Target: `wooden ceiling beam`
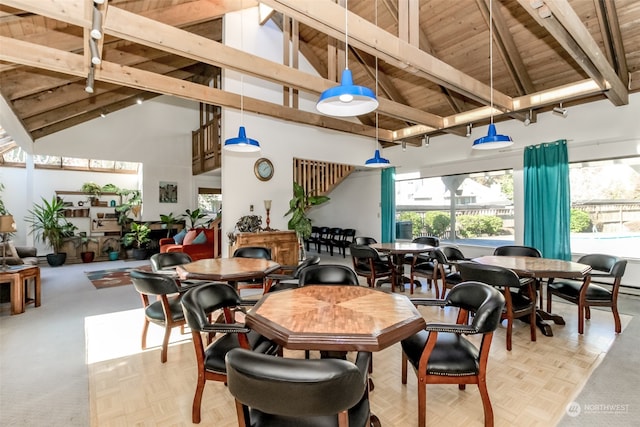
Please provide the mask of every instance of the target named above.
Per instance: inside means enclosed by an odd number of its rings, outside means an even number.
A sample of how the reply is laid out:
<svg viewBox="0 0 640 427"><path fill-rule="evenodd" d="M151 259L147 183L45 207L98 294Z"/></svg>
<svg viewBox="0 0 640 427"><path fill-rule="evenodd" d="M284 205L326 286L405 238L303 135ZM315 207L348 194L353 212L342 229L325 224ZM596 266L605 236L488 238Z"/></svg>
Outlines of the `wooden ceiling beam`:
<svg viewBox="0 0 640 427"><path fill-rule="evenodd" d="M181 98L209 104L236 109L240 109L241 99L240 95L158 74L109 62L104 60L100 69L96 70L95 80ZM0 52L0 60L13 62L38 68L51 69L56 71L81 77L87 72L82 55L80 55L19 41L8 37L0 36L0 44L4 47ZM242 102L245 111L266 115L278 119L370 137L376 137L376 128L314 113L293 109L257 99L244 96ZM392 141L392 131L380 129L377 132L381 141Z"/></svg>
<svg viewBox="0 0 640 427"><path fill-rule="evenodd" d="M601 89L610 101L617 106L628 104L628 90L609 63L596 42L575 12L566 0L544 1L544 10L550 12L541 14L528 0L517 0L522 7L542 26L549 32L576 62L594 81L598 83Z"/></svg>
<svg viewBox="0 0 640 427"><path fill-rule="evenodd" d="M519 95L535 92L535 87L531 79L524 63L502 14L495 8L495 7L492 14L494 29L494 37L499 53L503 60ZM481 13L488 26L490 19L490 13L487 0L475 0Z"/></svg>
<svg viewBox="0 0 640 427"><path fill-rule="evenodd" d="M489 104L491 97L491 87L473 78L414 46L395 37L355 14L347 11L349 26L349 43L355 47L379 58L390 64L406 71L422 77L462 94L483 104ZM345 33L344 10L329 1L309 0L263 0L267 5L300 21L334 38L343 38ZM493 90L494 104L505 111L512 111L512 99L503 93Z"/></svg>
<svg viewBox="0 0 640 427"><path fill-rule="evenodd" d="M615 3L613 0L594 0L594 4L600 24L604 42L605 50L610 63L613 67L623 84L628 87L629 81L629 74L625 50L619 25Z"/></svg>

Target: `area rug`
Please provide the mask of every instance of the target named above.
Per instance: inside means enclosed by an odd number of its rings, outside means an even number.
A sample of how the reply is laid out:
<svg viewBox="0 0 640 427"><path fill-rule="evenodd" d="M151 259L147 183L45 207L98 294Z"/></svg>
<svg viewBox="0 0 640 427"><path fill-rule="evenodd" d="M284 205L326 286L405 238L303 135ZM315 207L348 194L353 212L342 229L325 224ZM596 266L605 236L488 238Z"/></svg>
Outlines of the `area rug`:
<svg viewBox="0 0 640 427"><path fill-rule="evenodd" d="M128 285L132 284L129 272L135 269L146 271L151 271L151 265L141 265L143 266L131 267L127 267L93 271L85 272L87 277L97 289L109 288L112 287Z"/></svg>

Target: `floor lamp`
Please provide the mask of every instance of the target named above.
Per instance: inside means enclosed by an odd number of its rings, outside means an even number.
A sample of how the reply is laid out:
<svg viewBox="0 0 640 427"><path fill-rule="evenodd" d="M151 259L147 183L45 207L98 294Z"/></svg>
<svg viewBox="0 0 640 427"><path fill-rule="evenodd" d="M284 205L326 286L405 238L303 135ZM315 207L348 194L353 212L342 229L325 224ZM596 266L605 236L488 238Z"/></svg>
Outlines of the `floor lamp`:
<svg viewBox="0 0 640 427"><path fill-rule="evenodd" d="M7 271L8 268L6 262L6 245L7 235L16 231L16 225L12 215L2 215L0 218L0 233L2 233L3 248L3 252L2 271Z"/></svg>

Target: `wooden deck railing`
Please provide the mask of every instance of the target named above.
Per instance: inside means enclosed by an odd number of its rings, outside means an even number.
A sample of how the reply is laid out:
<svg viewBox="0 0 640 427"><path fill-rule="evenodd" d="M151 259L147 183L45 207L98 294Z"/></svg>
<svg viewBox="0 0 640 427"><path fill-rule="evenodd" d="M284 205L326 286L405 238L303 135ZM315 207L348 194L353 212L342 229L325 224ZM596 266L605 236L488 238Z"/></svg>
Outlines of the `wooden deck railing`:
<svg viewBox="0 0 640 427"><path fill-rule="evenodd" d="M221 148L219 130L220 114L215 114L211 120L204 124L197 130L192 132L192 175L197 175L221 167Z"/></svg>

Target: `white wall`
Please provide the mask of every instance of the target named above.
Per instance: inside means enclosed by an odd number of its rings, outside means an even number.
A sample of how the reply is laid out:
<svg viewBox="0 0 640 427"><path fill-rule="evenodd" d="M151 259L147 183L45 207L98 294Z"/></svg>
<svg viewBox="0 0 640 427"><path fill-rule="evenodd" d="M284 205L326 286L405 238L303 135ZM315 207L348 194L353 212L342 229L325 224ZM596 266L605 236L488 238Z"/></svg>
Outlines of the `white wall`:
<svg viewBox="0 0 640 427"><path fill-rule="evenodd" d="M223 139L237 136L239 126L244 124L249 138L257 139L261 145L261 153L231 153L223 151L222 187L223 191L223 255L228 250L226 233L233 231L236 222L241 216L250 214L261 215L265 226L266 215L263 200L272 199L271 228L286 230L288 217L284 217L292 194L294 157L348 164L363 164L366 159L372 156L375 144L372 139L297 124L230 109L223 109ZM375 216L379 209L379 171L369 173L368 177L377 176L377 184L364 190L357 183L363 183L361 178L348 179L335 194L329 196L333 199L325 205L314 208L309 214L316 224L327 222L343 227L355 210L365 209L367 214L352 227L373 234L380 234L379 218ZM271 23L257 27L257 7L226 15L224 35L225 44L248 51L274 61L282 62L282 34ZM223 82L224 89L277 103L282 103L282 87L268 83L259 84L257 80L246 77L241 80L237 73L225 70ZM273 178L266 182L259 181L253 173L255 161L262 156L268 158L273 162L275 170ZM301 109L315 111L315 98L303 94L300 103ZM300 70L314 72L306 61L301 60ZM249 211L250 205L254 205L254 213ZM375 182L367 178L365 183ZM239 31L244 28L244 37Z"/></svg>

